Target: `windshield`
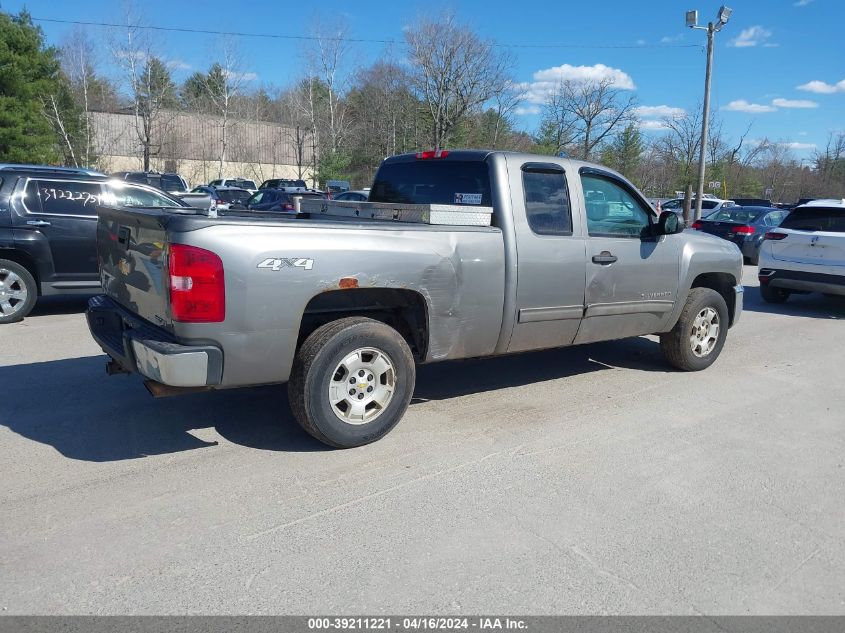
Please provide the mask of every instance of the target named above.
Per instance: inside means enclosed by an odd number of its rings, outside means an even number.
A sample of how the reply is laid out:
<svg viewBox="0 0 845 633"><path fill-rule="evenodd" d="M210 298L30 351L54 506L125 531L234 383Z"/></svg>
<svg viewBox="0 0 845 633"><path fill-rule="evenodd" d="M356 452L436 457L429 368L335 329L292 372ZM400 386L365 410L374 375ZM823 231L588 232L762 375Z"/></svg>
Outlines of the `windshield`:
<svg viewBox="0 0 845 633"><path fill-rule="evenodd" d="M250 198L250 192L245 190L218 190L217 195L219 199L227 203L242 203Z"/></svg>
<svg viewBox="0 0 845 633"><path fill-rule="evenodd" d="M711 215L707 217L707 221L728 221L748 224L755 222L762 216L764 212L753 210L744 209L736 207L723 208Z"/></svg>
<svg viewBox="0 0 845 633"><path fill-rule="evenodd" d="M487 164L480 161L446 161L434 159L382 164L378 171L369 198L370 202L383 202L413 204L436 204L486 206L491 206L491 192Z"/></svg>
<svg viewBox="0 0 845 633"><path fill-rule="evenodd" d="M126 207L180 208L189 206L184 202L159 191L119 181L111 181L107 184L108 190L109 203L117 206Z"/></svg>

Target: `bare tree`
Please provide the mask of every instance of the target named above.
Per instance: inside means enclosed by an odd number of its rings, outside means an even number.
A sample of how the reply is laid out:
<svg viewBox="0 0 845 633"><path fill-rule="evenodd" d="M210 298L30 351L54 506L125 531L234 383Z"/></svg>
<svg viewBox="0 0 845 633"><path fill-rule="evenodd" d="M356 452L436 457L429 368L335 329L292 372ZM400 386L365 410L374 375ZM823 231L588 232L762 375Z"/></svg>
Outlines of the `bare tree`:
<svg viewBox="0 0 845 633"><path fill-rule="evenodd" d="M347 67L350 51L347 38L348 26L344 18L336 18L331 23L315 20L310 29L314 39L306 54L308 62L309 74L319 77L326 89L325 111L327 134L327 151L332 154L338 151L342 143L344 134L348 125L346 108L342 98L347 77Z"/></svg>
<svg viewBox="0 0 845 633"><path fill-rule="evenodd" d="M442 148L454 127L470 112L487 102L509 85L512 60L508 53L495 47L492 42L481 39L466 25L458 23L453 15L447 14L436 20L424 19L415 27L406 31L405 36L412 66L411 77L416 94L425 105L430 116L430 138L435 149Z"/></svg>
<svg viewBox="0 0 845 633"><path fill-rule="evenodd" d="M662 121L669 132L663 139L664 148L667 153L674 161L678 167L680 184L685 185L693 182L694 174L694 167L697 163L700 144L701 116L701 108L694 108L692 112L670 117L665 117Z"/></svg>
<svg viewBox="0 0 845 633"><path fill-rule="evenodd" d="M85 141L81 158L85 166L92 166L91 154L94 141L94 132L91 114L95 79L96 57L96 48L81 26L77 26L72 32L61 48L61 56L62 68L70 83L82 111L82 129Z"/></svg>
<svg viewBox="0 0 845 633"><path fill-rule="evenodd" d="M50 123L61 142L62 148L68 162L71 166L78 167L79 163L76 154L72 134L69 130L66 122L67 116L67 111L66 104L58 105L62 97L52 93L41 97L42 105L42 113Z"/></svg>
<svg viewBox="0 0 845 633"><path fill-rule="evenodd" d="M142 24L131 5L127 5L124 17L124 25L115 33L112 44L112 55L122 71L124 83L131 100L134 127L141 149L141 158L142 166L145 171L150 170L150 158L159 153L162 145L162 139L167 133L168 123L172 118L167 111L176 105L176 91L167 68L158 58L152 55L153 45L146 30L140 28Z"/></svg>
<svg viewBox="0 0 845 633"><path fill-rule="evenodd" d="M230 141L231 128L235 122L235 108L238 100L243 94L248 75L243 69L240 56L233 39L226 37L217 49L221 53L220 61L214 63L208 73L203 76L204 94L215 114L219 117L220 125L218 164L218 178L223 178Z"/></svg>
<svg viewBox="0 0 845 633"><path fill-rule="evenodd" d="M560 129L578 145L580 156L585 159L589 159L594 149L616 132L624 128L633 121L636 101L633 96L624 97L624 91L616 86L612 77L598 80L581 81L565 80L560 82L556 90L547 97L546 112L552 116L554 120L560 122Z"/></svg>

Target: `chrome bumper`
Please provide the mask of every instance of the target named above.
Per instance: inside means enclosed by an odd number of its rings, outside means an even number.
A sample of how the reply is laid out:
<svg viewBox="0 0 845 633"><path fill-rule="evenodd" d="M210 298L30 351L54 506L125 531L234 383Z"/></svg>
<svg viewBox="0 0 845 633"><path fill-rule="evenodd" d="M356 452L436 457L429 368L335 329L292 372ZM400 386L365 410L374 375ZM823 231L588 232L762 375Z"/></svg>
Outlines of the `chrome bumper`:
<svg viewBox="0 0 845 633"><path fill-rule="evenodd" d="M179 342L170 334L144 321L106 296L101 295L91 298L86 314L90 332L101 348L127 372L137 372L151 380L174 387L205 387L219 384L222 378L222 351L213 345L186 345Z"/></svg>

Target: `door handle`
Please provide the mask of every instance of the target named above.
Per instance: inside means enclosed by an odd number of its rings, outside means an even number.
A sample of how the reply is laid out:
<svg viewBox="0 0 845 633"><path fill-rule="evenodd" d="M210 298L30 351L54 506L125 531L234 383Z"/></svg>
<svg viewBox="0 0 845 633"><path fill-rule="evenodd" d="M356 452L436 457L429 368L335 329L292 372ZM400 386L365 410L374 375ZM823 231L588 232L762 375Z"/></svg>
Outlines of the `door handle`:
<svg viewBox="0 0 845 633"><path fill-rule="evenodd" d="M28 220L26 223L27 225L39 227L48 226L52 225L51 224L50 222L41 220Z"/></svg>
<svg viewBox="0 0 845 633"><path fill-rule="evenodd" d="M602 251L601 253L592 257L592 261L595 263L604 265L609 264L616 262L618 258L610 253L609 251Z"/></svg>

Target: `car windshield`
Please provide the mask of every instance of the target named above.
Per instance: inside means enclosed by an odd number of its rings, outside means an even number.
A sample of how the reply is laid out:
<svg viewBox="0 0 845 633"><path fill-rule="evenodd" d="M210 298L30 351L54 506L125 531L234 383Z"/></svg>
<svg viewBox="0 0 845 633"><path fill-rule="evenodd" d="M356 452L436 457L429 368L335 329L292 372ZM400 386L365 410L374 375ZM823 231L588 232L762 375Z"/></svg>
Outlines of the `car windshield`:
<svg viewBox="0 0 845 633"><path fill-rule="evenodd" d="M370 202L380 202L418 204L437 204L487 206L491 205L491 191L487 164L480 161L448 161L434 159L382 164L378 171L369 198Z"/></svg>
<svg viewBox="0 0 845 633"><path fill-rule="evenodd" d="M707 221L726 221L742 223L746 224L755 222L765 213L757 210L744 209L740 207L728 207L722 209L707 217Z"/></svg>
<svg viewBox="0 0 845 633"><path fill-rule="evenodd" d="M160 179L162 189L169 191L175 191L182 192L186 191L186 188L180 177L173 175L162 175Z"/></svg>
<svg viewBox="0 0 845 633"><path fill-rule="evenodd" d="M260 188L262 189L269 188L296 187L303 188L307 188L305 181L299 179L295 180L289 179L271 179L263 182Z"/></svg>
<svg viewBox="0 0 845 633"><path fill-rule="evenodd" d="M181 208L189 206L185 203L162 192L139 186L119 181L109 181L108 186L108 195L110 204L123 207Z"/></svg>
<svg viewBox="0 0 845 633"><path fill-rule="evenodd" d="M845 233L845 209L817 207L799 208L792 211L781 224L780 228L797 230Z"/></svg>

